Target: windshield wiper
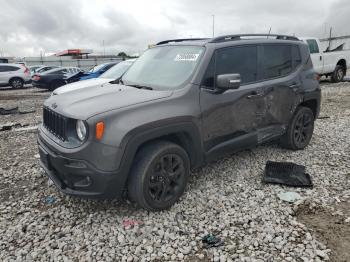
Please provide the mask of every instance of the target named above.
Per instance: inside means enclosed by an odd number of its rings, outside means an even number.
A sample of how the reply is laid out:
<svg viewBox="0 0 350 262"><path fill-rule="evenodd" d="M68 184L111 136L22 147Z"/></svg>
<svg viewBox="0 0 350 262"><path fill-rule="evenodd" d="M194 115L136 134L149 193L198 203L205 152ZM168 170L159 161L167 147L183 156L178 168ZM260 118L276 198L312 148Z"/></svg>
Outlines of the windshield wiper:
<svg viewBox="0 0 350 262"><path fill-rule="evenodd" d="M153 88L148 86L141 85L131 84L129 84L125 86L129 86L134 87L140 89L153 90Z"/></svg>

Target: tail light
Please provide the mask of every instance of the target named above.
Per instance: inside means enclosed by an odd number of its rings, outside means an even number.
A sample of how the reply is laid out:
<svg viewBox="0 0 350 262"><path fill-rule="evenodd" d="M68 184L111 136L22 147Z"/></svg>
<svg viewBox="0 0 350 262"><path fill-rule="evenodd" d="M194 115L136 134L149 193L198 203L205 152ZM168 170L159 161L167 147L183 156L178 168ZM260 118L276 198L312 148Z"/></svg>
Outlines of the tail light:
<svg viewBox="0 0 350 262"><path fill-rule="evenodd" d="M316 81L320 81L321 76L319 74L315 73L314 78Z"/></svg>
<svg viewBox="0 0 350 262"><path fill-rule="evenodd" d="M40 80L40 76L36 75L34 75L33 78L34 81L39 81Z"/></svg>
<svg viewBox="0 0 350 262"><path fill-rule="evenodd" d="M30 74L30 72L28 68L24 65L22 65L25 70L24 71L25 74Z"/></svg>

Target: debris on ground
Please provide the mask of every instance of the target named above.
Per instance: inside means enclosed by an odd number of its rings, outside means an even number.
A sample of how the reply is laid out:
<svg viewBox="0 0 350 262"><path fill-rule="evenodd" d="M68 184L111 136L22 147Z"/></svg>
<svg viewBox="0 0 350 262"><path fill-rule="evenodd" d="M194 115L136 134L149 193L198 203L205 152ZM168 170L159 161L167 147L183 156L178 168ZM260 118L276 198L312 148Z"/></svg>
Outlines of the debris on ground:
<svg viewBox="0 0 350 262"><path fill-rule="evenodd" d="M329 119L331 117L329 116L320 116L316 119Z"/></svg>
<svg viewBox="0 0 350 262"><path fill-rule="evenodd" d="M18 111L18 106L13 107L7 108L0 107L0 115L5 115L16 114Z"/></svg>
<svg viewBox="0 0 350 262"><path fill-rule="evenodd" d="M4 115L17 114L27 114L36 112L36 110L32 109L34 110L19 110L18 106L14 106L16 107L5 108L1 107L0 110L0 115Z"/></svg>
<svg viewBox="0 0 350 262"><path fill-rule="evenodd" d="M122 223L125 229L128 229L137 225L141 225L144 223L141 221L129 219L123 219Z"/></svg>
<svg viewBox="0 0 350 262"><path fill-rule="evenodd" d="M293 192L282 192L277 195L279 199L290 203L293 203L301 199L302 198L299 193Z"/></svg>
<svg viewBox="0 0 350 262"><path fill-rule="evenodd" d="M313 185L310 175L305 172L305 166L299 165L289 162L279 162L267 161L265 168L265 174L264 172L263 182L267 183L287 185L287 186L306 187L312 187Z"/></svg>
<svg viewBox="0 0 350 262"><path fill-rule="evenodd" d="M21 128L28 127L29 125L29 124L13 123L10 123L3 125L0 127L0 131L7 131L11 130L15 128Z"/></svg>
<svg viewBox="0 0 350 262"><path fill-rule="evenodd" d="M56 200L53 196L47 196L45 200L46 203L49 204L53 204Z"/></svg>
<svg viewBox="0 0 350 262"><path fill-rule="evenodd" d="M215 236L211 234L208 234L202 238L202 243L204 243L206 248L217 247L224 245L224 241L220 238Z"/></svg>

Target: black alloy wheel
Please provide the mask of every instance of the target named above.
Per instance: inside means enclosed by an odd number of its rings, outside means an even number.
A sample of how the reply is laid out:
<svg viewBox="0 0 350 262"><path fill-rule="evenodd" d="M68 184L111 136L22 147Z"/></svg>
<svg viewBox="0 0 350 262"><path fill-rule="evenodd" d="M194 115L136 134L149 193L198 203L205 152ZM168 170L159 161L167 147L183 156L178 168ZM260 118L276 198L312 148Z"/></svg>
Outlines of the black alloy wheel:
<svg viewBox="0 0 350 262"><path fill-rule="evenodd" d="M305 143L309 141L311 137L313 129L313 115L308 112L304 112L304 113L299 115L295 123L294 132L293 130L294 139L295 143L298 148L302 148L305 147Z"/></svg>
<svg viewBox="0 0 350 262"><path fill-rule="evenodd" d="M166 141L154 141L144 146L138 151L131 169L128 181L128 194L129 198L140 206L151 211L158 211L170 208L181 196L184 193L190 171L190 161L186 151L181 147L174 143Z"/></svg>
<svg viewBox="0 0 350 262"><path fill-rule="evenodd" d="M314 121L315 119L313 111L309 107L300 106L296 110L289 124L286 132L281 138L281 143L283 147L294 150L300 150L305 148L309 144L313 134L314 126Z"/></svg>
<svg viewBox="0 0 350 262"><path fill-rule="evenodd" d="M186 174L184 161L179 155L175 154L166 154L155 160L150 171L148 183L148 195L147 197L156 202L167 202L172 199L178 196L181 189L181 185L184 183Z"/></svg>

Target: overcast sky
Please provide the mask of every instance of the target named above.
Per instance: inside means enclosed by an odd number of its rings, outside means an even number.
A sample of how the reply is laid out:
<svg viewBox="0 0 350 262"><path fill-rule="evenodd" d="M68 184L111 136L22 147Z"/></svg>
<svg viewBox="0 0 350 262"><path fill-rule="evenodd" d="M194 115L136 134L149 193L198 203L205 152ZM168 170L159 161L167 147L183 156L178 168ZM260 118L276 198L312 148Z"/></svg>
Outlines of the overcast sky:
<svg viewBox="0 0 350 262"><path fill-rule="evenodd" d="M71 48L91 48L97 53L103 51L103 40L107 53L124 51L131 54L144 50L148 45L164 39L195 37L212 37L212 15L215 14L215 35L235 33L267 33L271 25L273 33L294 34L300 36L324 36L331 25L335 35L350 34L350 0L297 0L293 1L281 0L134 0L49 0L0 0L0 55L23 56L39 56L40 52L51 53Z"/></svg>

